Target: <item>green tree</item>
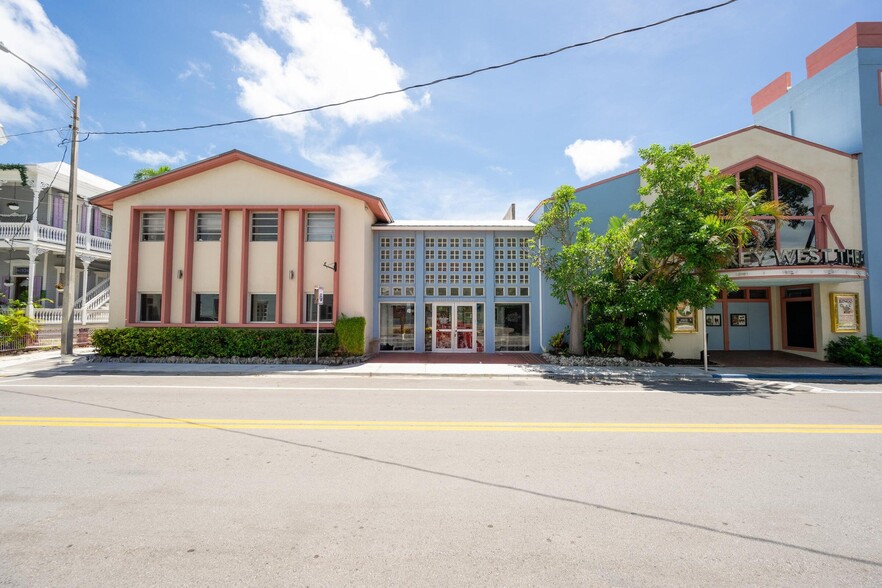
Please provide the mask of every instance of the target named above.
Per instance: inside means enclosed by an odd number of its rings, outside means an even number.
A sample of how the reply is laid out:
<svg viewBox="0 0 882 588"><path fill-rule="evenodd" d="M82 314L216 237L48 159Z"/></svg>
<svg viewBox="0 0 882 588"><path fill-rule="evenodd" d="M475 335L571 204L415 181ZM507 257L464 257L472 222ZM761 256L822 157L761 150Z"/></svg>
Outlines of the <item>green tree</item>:
<svg viewBox="0 0 882 588"><path fill-rule="evenodd" d="M731 266L738 249L767 229L757 216L777 218L781 217L781 206L774 202L763 202L761 192L752 196L742 189L736 189L734 178L722 174L709 164L709 156L696 154L691 145L675 145L667 149L657 144L638 152L645 162L639 170L644 184L638 189L643 201L633 208L642 214L634 221L635 238L639 245L635 252L642 270L635 278L641 283L658 287L660 312L672 311L679 303L688 303L697 308L704 308L712 304L721 290L733 290L736 284L721 271Z"/></svg>
<svg viewBox="0 0 882 588"><path fill-rule="evenodd" d="M529 241L532 262L551 283L551 295L570 310L569 353L576 355L584 355L584 307L589 295L588 278L594 274L597 262L596 256L595 237L590 231L591 218L584 215L587 207L575 200L575 188L564 184L552 194L548 208L534 228L535 239Z"/></svg>
<svg viewBox="0 0 882 588"><path fill-rule="evenodd" d="M167 165L163 165L156 168L143 168L138 170L134 173L132 182L137 182L163 174L171 171L171 167Z"/></svg>
<svg viewBox="0 0 882 588"><path fill-rule="evenodd" d="M730 266L738 249L767 228L756 216L781 217L780 207L773 202L762 202L762 193L752 196L734 186L734 180L709 165L709 157L697 155L690 145L676 145L668 149L655 145L639 151L644 163L640 170L643 183L639 191L644 200L632 208L641 214L636 219L613 218L605 234L597 236L591 233L585 206L575 201L575 189L564 185L552 195L549 207L534 229L540 244L531 241L533 262L551 283L551 294L570 309L570 354L583 354L586 348L592 353L646 357L660 354L661 339L670 336L665 316L683 302L702 309L712 304L721 290L732 290L736 285L721 270Z"/></svg>

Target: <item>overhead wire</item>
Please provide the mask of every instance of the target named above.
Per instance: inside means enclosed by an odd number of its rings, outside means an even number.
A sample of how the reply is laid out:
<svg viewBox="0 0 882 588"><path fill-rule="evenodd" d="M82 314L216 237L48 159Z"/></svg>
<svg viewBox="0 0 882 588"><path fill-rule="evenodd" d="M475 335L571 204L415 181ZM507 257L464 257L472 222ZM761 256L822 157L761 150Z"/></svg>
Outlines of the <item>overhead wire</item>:
<svg viewBox="0 0 882 588"><path fill-rule="evenodd" d="M502 69L531 60L541 59L574 49L602 42L620 36L634 33L663 25L681 19L712 11L734 3L739 0L728 0L714 5L682 13L647 24L622 30L589 40L568 45L542 53L534 54L498 64L483 67L467 72L448 76L427 82L410 85L403 88L381 92L370 95L287 112L223 122L161 129L125 131L87 131L86 135L136 135L180 132L236 125L314 112L378 98L407 92L412 90L425 88L446 82L465 78L490 71Z"/></svg>

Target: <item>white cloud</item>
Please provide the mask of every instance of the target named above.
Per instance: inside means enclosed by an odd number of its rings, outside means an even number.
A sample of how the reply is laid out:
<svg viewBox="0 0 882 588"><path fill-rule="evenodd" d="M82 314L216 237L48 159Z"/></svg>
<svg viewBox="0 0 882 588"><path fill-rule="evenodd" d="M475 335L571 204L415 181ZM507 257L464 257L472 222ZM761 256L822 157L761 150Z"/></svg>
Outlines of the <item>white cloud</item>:
<svg viewBox="0 0 882 588"><path fill-rule="evenodd" d="M370 153L358 147L350 145L342 147L335 152L324 149L311 149L305 148L300 151L301 156L324 170L326 178L334 182L348 186L362 186L370 184L376 180L388 169L390 162L384 159L379 149L375 149Z"/></svg>
<svg viewBox="0 0 882 588"><path fill-rule="evenodd" d="M238 78L240 106L255 117L296 110L399 89L406 73L377 44L375 35L367 28L359 28L340 0L263 0L262 27L280 38L289 50L282 55L254 32L243 40L221 32L214 32L238 62L243 75ZM349 126L395 119L428 103L425 95L418 105L402 93L321 111L321 117L331 120L340 120ZM302 139L308 130L320 126L316 113L274 119L270 121L275 127Z"/></svg>
<svg viewBox="0 0 882 588"><path fill-rule="evenodd" d="M584 140L580 139L571 144L563 152L572 159L577 174L580 180L585 181L597 176L614 170L622 166L627 158L636 153L631 140L625 141L604 139L590 140Z"/></svg>
<svg viewBox="0 0 882 588"><path fill-rule="evenodd" d="M358 26L341 0L262 0L262 33L250 33L244 40L222 32L213 33L236 59L240 73L238 103L251 116L262 116L293 111L367 96L401 88L405 73L380 47L372 30ZM407 113L431 106L431 95L426 91L416 102L401 93L311 113L270 119L267 123L295 138L300 155L317 167L332 181L354 186L371 184L386 173L391 164L377 147L337 146L335 140L344 128L395 120ZM284 49L279 50L270 43L282 41ZM370 0L361 0L364 7L370 7Z"/></svg>
<svg viewBox="0 0 882 588"><path fill-rule="evenodd" d="M168 165L170 166L177 165L184 162L187 158L186 153L180 150L171 155L161 151L151 150L124 149L118 148L113 151L119 155L128 157L137 162L152 166Z"/></svg>
<svg viewBox="0 0 882 588"><path fill-rule="evenodd" d="M208 76L211 70L211 65L203 62L195 62L191 60L187 62L187 68L178 75L178 79L182 80L186 80L191 77L194 77L213 86L213 84L209 81Z"/></svg>
<svg viewBox="0 0 882 588"><path fill-rule="evenodd" d="M66 84L81 86L86 85L87 79L83 69L84 65L73 40L52 23L37 0L6 0L0 3L0 38L8 49L41 70L62 86L69 95L75 93ZM2 84L0 88L0 101L5 103L2 109L5 121L23 125L32 124L38 116L33 109L33 97L46 103L55 102L56 98L39 76L27 66L10 54L0 52L0 70L2 74Z"/></svg>

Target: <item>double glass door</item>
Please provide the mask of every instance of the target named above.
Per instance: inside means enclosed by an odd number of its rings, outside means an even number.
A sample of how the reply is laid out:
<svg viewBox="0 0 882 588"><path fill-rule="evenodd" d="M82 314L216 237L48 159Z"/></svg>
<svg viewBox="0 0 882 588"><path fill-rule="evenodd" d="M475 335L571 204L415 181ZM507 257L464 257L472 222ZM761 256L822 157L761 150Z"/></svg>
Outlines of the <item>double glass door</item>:
<svg viewBox="0 0 882 588"><path fill-rule="evenodd" d="M475 351L475 303L443 303L433 305L432 314L433 335L432 342L432 351L469 352Z"/></svg>

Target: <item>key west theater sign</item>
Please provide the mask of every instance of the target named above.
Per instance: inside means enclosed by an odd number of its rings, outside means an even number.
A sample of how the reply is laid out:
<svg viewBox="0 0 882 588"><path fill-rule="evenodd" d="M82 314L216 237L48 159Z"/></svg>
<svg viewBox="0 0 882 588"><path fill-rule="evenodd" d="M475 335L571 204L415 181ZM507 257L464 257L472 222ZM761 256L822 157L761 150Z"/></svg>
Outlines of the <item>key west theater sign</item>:
<svg viewBox="0 0 882 588"><path fill-rule="evenodd" d="M744 268L794 266L843 266L860 268L864 267L865 261L863 251L854 249L826 249L807 248L803 249L783 249L777 250L739 251L734 267Z"/></svg>

